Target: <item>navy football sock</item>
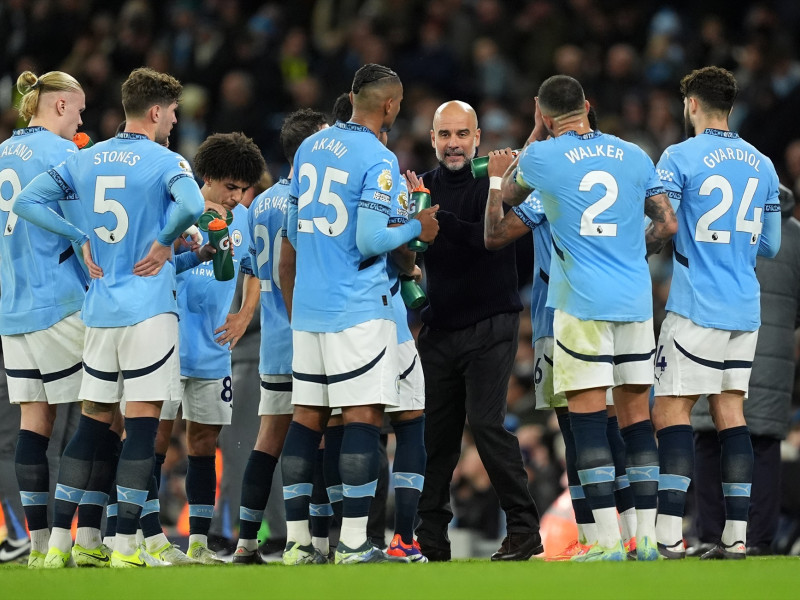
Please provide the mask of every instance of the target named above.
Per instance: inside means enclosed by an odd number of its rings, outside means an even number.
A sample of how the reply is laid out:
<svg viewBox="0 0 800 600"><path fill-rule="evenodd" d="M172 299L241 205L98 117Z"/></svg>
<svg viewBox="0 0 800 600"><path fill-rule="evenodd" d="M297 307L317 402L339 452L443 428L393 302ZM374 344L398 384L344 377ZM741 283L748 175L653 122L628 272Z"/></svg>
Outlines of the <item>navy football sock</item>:
<svg viewBox="0 0 800 600"><path fill-rule="evenodd" d="M413 535L414 525L419 499L423 485L426 462L426 452L424 444L424 427L425 419L424 415L408 421L397 421L392 424L396 437L396 447L392 478L395 491L395 533L399 533L403 542L409 545L413 543Z"/></svg>
<svg viewBox="0 0 800 600"><path fill-rule="evenodd" d="M657 509L659 478L659 455L653 432L651 421L646 420L631 425L622 429L622 435L627 449L626 470L634 498L637 510Z"/></svg>
<svg viewBox="0 0 800 600"><path fill-rule="evenodd" d="M726 511L726 520L743 521L748 521L751 486L752 488L754 459L752 443L748 426L737 426L720 431L718 435L721 447L721 475Z"/></svg>
<svg viewBox="0 0 800 600"><path fill-rule="evenodd" d="M216 479L215 456L190 456L188 458L188 468L186 478L186 492L189 505L190 535L208 535L214 510L216 491Z"/></svg>
<svg viewBox="0 0 800 600"><path fill-rule="evenodd" d="M160 521L160 510L159 489L156 482L156 477L152 476L149 487L146 501L142 509L139 521L144 538L150 538L163 532Z"/></svg>
<svg viewBox="0 0 800 600"><path fill-rule="evenodd" d="M312 492L310 501L309 512L312 536L316 538L327 538L329 534L331 517L333 516L333 511L328 496L324 478L324 449L318 449L314 469L314 476Z"/></svg>
<svg viewBox="0 0 800 600"><path fill-rule="evenodd" d="M47 507L49 498L49 471L47 453L49 438L25 429L19 431L15 454L15 469L22 503L29 531L48 529Z"/></svg>
<svg viewBox="0 0 800 600"><path fill-rule="evenodd" d="M117 522L117 533L124 536L135 535L138 526L140 514L147 500L154 469L154 444L159 421L155 418L147 417L125 418L126 438L119 461L116 478L118 515Z"/></svg>
<svg viewBox="0 0 800 600"><path fill-rule="evenodd" d="M281 469L283 481L283 491L287 523L303 521L308 522L310 499L313 487L314 466L322 434L293 421L290 425L284 445L281 458Z"/></svg>
<svg viewBox="0 0 800 600"><path fill-rule="evenodd" d="M341 520L342 510L342 482L339 470L339 462L344 431L344 425L337 425L339 426L327 427L324 434L325 442L323 465L324 479L327 490L329 500L334 514L334 518Z"/></svg>
<svg viewBox="0 0 800 600"><path fill-rule="evenodd" d="M575 441L576 453L576 463L581 483L592 510L615 507L614 492L615 469L611 452L607 437L607 414L604 410L592 413L580 413L570 412L571 427Z"/></svg>
<svg viewBox="0 0 800 600"><path fill-rule="evenodd" d="M279 459L267 453L252 449L244 473L242 485L242 494L240 506L240 539L256 539L263 520L263 515L268 501L275 469Z"/></svg>
<svg viewBox="0 0 800 600"><path fill-rule="evenodd" d="M626 444L620 431L617 416L608 416L607 431L607 436L613 459L615 468L614 494L617 511L621 514L635 506L634 495L626 470ZM655 442L653 442L653 448L655 451Z"/></svg>
<svg viewBox="0 0 800 600"><path fill-rule="evenodd" d="M694 444L692 427L688 425L674 425L662 429L657 433L660 470L658 489L658 513L683 518L685 509L686 495L694 469Z"/></svg>
<svg viewBox="0 0 800 600"><path fill-rule="evenodd" d="M583 491L578 473L577 464L577 455L575 447L575 442L570 422L570 414L566 412L558 415L558 422L563 438L565 446L565 462L570 495L577 524L581 525L594 523L594 519L588 502Z"/></svg>
<svg viewBox="0 0 800 600"><path fill-rule="evenodd" d="M105 433L95 452L90 478L78 508L78 528L88 527L100 530L102 519L103 511L108 502L110 488L115 475L115 471L118 463L120 439L119 435L108 428Z"/></svg>

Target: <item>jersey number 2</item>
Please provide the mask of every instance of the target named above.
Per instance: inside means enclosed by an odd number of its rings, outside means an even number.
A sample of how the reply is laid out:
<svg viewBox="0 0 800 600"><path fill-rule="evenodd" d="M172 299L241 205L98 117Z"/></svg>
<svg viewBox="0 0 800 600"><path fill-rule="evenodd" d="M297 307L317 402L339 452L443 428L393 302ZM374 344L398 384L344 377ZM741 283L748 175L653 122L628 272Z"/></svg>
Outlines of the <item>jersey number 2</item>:
<svg viewBox="0 0 800 600"><path fill-rule="evenodd" d="M614 204L618 196L618 185L616 179L609 173L605 171L589 171L582 179L579 185L579 191L588 192L596 185L602 185L606 191L600 199L585 209L581 215L580 236L615 237L617 233L617 223L597 223L593 220Z"/></svg>
<svg viewBox="0 0 800 600"><path fill-rule="evenodd" d="M262 224L257 224L254 229L254 234L257 240L261 240L263 244L263 248L256 257L257 273L260 280L260 291L265 292L271 292L273 288L273 283L279 289L281 288L279 277L279 263L282 238L280 229L275 235L274 240L270 241L268 228ZM266 263L270 261L270 249L272 249L272 259L271 278L263 278L262 268Z"/></svg>

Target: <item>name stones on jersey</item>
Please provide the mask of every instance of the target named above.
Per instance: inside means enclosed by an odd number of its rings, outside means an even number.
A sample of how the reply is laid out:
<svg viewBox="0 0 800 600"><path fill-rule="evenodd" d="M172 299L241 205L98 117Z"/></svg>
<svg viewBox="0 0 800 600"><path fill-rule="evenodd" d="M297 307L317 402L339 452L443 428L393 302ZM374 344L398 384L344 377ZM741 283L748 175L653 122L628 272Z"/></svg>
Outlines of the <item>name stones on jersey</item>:
<svg viewBox="0 0 800 600"><path fill-rule="evenodd" d="M131 151L122 151L113 150L109 151L95 152L93 161L96 166L102 163L123 163L129 166L135 166L138 161L141 160L141 156Z"/></svg>

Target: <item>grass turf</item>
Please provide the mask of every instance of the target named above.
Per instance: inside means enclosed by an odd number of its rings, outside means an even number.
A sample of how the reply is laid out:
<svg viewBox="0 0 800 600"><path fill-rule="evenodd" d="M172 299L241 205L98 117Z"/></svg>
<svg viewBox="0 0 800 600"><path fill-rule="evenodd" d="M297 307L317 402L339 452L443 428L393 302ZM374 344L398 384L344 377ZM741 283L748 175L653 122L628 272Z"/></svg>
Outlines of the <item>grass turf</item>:
<svg viewBox="0 0 800 600"><path fill-rule="evenodd" d="M213 598L219 600L234 598L302 599L306 598L345 599L487 599L510 600L514 599L585 598L593 600L631 598L647 600L661 598L700 598L704 600L738 598L800 598L797 586L798 558L794 557L771 557L732 561L701 562L695 559L649 563L547 563L536 560L525 563L493 563L487 560L474 560L418 565L374 565L285 567L279 564L252 567L234 566L115 570L70 569L61 571L38 570L30 571L18 565L0 565L0 586L3 598L56 598L60 600L100 598Z"/></svg>

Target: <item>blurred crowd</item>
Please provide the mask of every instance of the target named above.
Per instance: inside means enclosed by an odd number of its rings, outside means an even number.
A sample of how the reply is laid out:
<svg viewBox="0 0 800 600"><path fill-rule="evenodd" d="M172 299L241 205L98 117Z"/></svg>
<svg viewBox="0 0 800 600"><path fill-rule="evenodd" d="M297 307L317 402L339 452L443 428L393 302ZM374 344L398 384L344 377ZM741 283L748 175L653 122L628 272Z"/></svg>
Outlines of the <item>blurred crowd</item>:
<svg viewBox="0 0 800 600"><path fill-rule="evenodd" d="M119 95L120 83L134 67L145 65L174 74L186 86L170 147L191 160L199 144L212 132L244 131L261 147L273 177L287 174L277 135L285 114L303 106L329 112L337 95L347 90L357 67L373 61L395 68L404 83L404 102L388 141L403 169L425 172L437 163L429 140L434 109L447 99L466 100L476 108L482 133L480 155L498 147L520 147L533 126L534 96L541 81L558 72L578 78L599 115L599 129L637 143L656 161L665 148L685 137L678 80L693 68L712 64L731 69L741 86L730 126L772 159L783 182L800 198L800 45L800 4L795 0L743 3L715 0L659 2L624 0L296 0L289 2L245 0L4 0L0 6L0 140L21 124L13 107L18 95L13 85L20 71L66 70L80 81L87 95L83 129L95 140L113 136L123 117ZM542 513L564 489L561 441L553 415L533 411L533 358L529 314L522 315L519 354L508 392L508 427L519 436L534 497ZM502 529L496 500L468 432L453 488L458 526L472 528L491 538ZM654 284L655 322L660 326L672 272L667 252L650 261ZM786 443L786 461L800 460L800 417ZM521 285L530 281L529 255L530 239L520 246ZM800 512L798 494L786 493L786 511ZM174 460L164 472L181 474L180 460ZM800 386L795 386L795 405L800 406ZM177 440L173 460L183 455Z"/></svg>

